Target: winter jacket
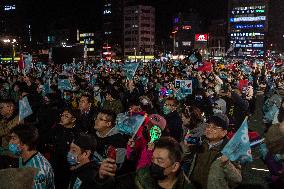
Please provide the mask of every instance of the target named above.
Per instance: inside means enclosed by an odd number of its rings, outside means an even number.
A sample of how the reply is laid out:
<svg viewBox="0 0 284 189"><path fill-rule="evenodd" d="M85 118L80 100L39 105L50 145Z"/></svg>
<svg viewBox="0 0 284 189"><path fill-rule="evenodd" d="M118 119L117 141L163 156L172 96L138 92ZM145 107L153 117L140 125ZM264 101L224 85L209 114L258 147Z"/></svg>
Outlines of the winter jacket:
<svg viewBox="0 0 284 189"><path fill-rule="evenodd" d="M66 128L61 125L57 125L56 127L51 129L45 142L47 146L51 148L51 154L50 152L51 158L51 162L53 169L54 167L55 179L55 184L58 186L59 183L61 187L68 186L68 184L70 176L70 167L67 161L67 153L68 153L70 149L70 145L76 136L78 136L81 130L77 127L71 128Z"/></svg>
<svg viewBox="0 0 284 189"><path fill-rule="evenodd" d="M177 111L174 111L165 116L165 118L167 122L167 128L169 132L170 136L177 140L178 142L182 142L181 141L183 137L183 134L182 121Z"/></svg>
<svg viewBox="0 0 284 189"><path fill-rule="evenodd" d="M107 150L109 146L112 146L116 148L116 162L117 164L121 164L124 162L126 153L126 146L129 137L123 134L119 133L117 129L116 128L112 128L109 133L105 136L100 136L98 132L93 132L93 134L95 137L97 141L97 147L96 151L94 155L95 159L97 162L98 163L102 162L106 157L107 159Z"/></svg>
<svg viewBox="0 0 284 189"><path fill-rule="evenodd" d="M140 155L138 155L139 159L137 164L136 167L137 170L143 168L144 168L151 165L152 160L153 150L149 150L146 144L143 149ZM126 154L126 158L131 161L133 154L136 154L134 150L129 146L127 144Z"/></svg>
<svg viewBox="0 0 284 189"><path fill-rule="evenodd" d="M5 147L7 147L9 140L9 136L8 136L11 130L15 127L16 127L19 122L19 117L17 115L13 115L11 118L7 119L4 118L0 119L0 146Z"/></svg>
<svg viewBox="0 0 284 189"><path fill-rule="evenodd" d="M97 178L96 180L97 184L96 187L99 189L161 189L156 180L152 178L150 173L150 169L151 168L148 167L141 169L133 173L114 178L110 178L104 181L101 180ZM183 172L182 170L177 176L177 180L172 189L194 189L194 187L190 182Z"/></svg>
<svg viewBox="0 0 284 189"><path fill-rule="evenodd" d="M96 110L92 107L91 108L89 111L90 112L85 113L81 113L80 111L79 116L76 120L76 125L78 125L82 131L83 132L87 132L85 133L92 131L94 121L94 117L95 118L97 114Z"/></svg>
<svg viewBox="0 0 284 189"><path fill-rule="evenodd" d="M95 179L98 173L98 168L96 164L97 163L91 162L88 163L72 171L71 179L70 181L69 188L72 189L92 189L97 187L94 187L95 183Z"/></svg>
<svg viewBox="0 0 284 189"><path fill-rule="evenodd" d="M242 180L241 172L238 166L235 166L232 162L228 161L224 165L218 158L222 156L220 152L223 148L227 141L225 139L223 142L209 149L209 144L205 143L201 146L197 147L193 158L189 173L190 178L195 185L197 189L227 189L231 188L241 182Z"/></svg>

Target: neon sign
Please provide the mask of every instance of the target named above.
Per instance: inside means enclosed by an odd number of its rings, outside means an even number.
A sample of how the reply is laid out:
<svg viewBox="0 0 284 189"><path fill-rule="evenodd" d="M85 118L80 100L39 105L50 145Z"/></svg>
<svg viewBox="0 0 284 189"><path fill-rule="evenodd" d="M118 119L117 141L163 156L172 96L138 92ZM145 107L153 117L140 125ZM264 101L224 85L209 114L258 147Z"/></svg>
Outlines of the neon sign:
<svg viewBox="0 0 284 189"><path fill-rule="evenodd" d="M244 29L259 28L264 28L264 24L246 24L240 25L242 24L238 24L234 26L234 28L239 29Z"/></svg>
<svg viewBox="0 0 284 189"><path fill-rule="evenodd" d="M243 22L258 21L264 21L266 20L266 16L259 16L255 17L242 17L234 18L230 18L230 22Z"/></svg>
<svg viewBox="0 0 284 189"><path fill-rule="evenodd" d="M208 34L196 34L195 37L195 41L199 41L204 42L208 41Z"/></svg>

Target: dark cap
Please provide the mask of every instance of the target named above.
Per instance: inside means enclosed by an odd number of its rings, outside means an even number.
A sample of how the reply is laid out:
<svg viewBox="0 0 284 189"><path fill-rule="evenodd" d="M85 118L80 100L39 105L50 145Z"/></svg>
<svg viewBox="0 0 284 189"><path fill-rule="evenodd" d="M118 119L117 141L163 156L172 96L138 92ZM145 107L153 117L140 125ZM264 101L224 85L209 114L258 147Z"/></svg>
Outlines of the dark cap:
<svg viewBox="0 0 284 189"><path fill-rule="evenodd" d="M216 114L215 114L208 119L207 123L212 123L219 127L221 127L225 130L228 130L229 123L229 119L228 118L225 114L218 113Z"/></svg>
<svg viewBox="0 0 284 189"><path fill-rule="evenodd" d="M82 149L84 150L88 150L95 151L96 149L97 143L96 139L92 136L87 134L80 134L73 142L74 144L78 146Z"/></svg>

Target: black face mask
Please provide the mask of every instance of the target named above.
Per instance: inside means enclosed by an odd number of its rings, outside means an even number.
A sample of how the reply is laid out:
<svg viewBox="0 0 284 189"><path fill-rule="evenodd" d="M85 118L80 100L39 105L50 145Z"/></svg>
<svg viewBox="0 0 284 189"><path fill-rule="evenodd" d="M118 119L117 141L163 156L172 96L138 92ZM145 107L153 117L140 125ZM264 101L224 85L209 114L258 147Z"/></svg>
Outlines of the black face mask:
<svg viewBox="0 0 284 189"><path fill-rule="evenodd" d="M156 180L162 180L167 179L165 178L168 176L164 175L164 170L166 169L154 163L152 163L150 167L150 173L152 177Z"/></svg>

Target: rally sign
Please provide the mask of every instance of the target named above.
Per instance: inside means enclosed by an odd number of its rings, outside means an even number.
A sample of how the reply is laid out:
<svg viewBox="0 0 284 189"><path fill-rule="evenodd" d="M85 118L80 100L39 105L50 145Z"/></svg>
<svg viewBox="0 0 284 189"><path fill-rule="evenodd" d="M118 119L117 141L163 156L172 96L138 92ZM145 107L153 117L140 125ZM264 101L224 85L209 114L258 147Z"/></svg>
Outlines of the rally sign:
<svg viewBox="0 0 284 189"><path fill-rule="evenodd" d="M192 94L192 80L175 80L175 87L177 88L181 88L181 92L184 94Z"/></svg>

